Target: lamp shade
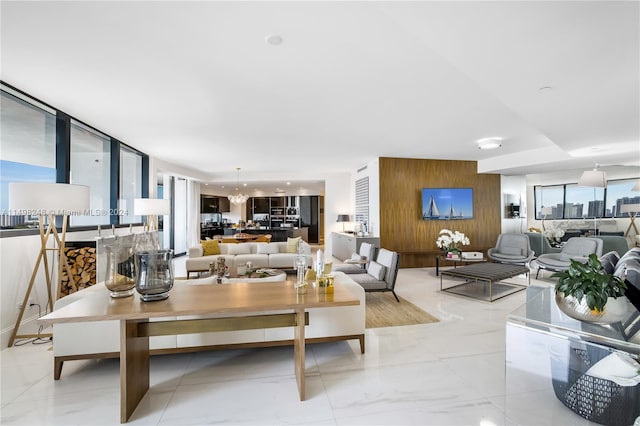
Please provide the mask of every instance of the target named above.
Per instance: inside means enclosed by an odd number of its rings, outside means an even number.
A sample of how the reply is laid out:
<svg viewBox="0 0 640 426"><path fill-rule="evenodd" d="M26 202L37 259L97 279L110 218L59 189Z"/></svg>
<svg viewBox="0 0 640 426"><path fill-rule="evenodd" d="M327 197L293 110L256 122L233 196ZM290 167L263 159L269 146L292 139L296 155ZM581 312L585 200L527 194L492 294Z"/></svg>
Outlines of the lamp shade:
<svg viewBox="0 0 640 426"><path fill-rule="evenodd" d="M82 185L55 183L33 182L11 182L8 187L9 199L9 210L11 210L13 215L53 214L57 215L68 214L86 214L90 206L89 187Z"/></svg>
<svg viewBox="0 0 640 426"><path fill-rule="evenodd" d="M140 198L138 199L134 199L134 215L170 215L170 199L160 199Z"/></svg>
<svg viewBox="0 0 640 426"><path fill-rule="evenodd" d="M635 183L631 190L632 191L640 191L640 179L637 179Z"/></svg>
<svg viewBox="0 0 640 426"><path fill-rule="evenodd" d="M640 212L640 203L637 203L633 204L622 204L619 210L623 213L635 213Z"/></svg>
<svg viewBox="0 0 640 426"><path fill-rule="evenodd" d="M349 222L350 220L349 215L339 214L337 220L337 222Z"/></svg>
<svg viewBox="0 0 640 426"><path fill-rule="evenodd" d="M606 188L607 182L606 172L597 170L590 171L584 171L578 182L578 185L582 186L600 188Z"/></svg>

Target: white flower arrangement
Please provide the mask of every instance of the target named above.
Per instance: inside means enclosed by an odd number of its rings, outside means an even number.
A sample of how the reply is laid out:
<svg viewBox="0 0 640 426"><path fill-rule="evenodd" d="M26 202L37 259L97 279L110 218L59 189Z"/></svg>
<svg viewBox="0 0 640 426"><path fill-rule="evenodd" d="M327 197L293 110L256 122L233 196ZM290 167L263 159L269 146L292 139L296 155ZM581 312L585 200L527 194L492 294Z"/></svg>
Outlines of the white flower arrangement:
<svg viewBox="0 0 640 426"><path fill-rule="evenodd" d="M446 229L442 229L439 234L439 236L436 241L436 245L441 249L448 252L455 251L460 251L460 245L469 245L470 243L469 238L462 233L458 231L453 231Z"/></svg>
<svg viewBox="0 0 640 426"><path fill-rule="evenodd" d="M544 229L543 235L551 242L555 242L560 241L561 238L565 235L565 231L563 229L557 228L550 228L545 230Z"/></svg>

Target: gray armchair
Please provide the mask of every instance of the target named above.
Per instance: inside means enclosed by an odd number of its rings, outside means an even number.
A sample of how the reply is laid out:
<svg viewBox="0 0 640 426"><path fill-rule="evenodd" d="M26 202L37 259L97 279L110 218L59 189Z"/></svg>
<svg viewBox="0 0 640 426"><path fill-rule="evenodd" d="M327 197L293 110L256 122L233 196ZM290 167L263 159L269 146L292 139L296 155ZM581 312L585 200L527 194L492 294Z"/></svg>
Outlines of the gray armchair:
<svg viewBox="0 0 640 426"><path fill-rule="evenodd" d="M603 253L607 253L611 251L617 252L619 256L623 256L629 249L628 241L624 236L614 235L598 235L590 238L594 238L599 239L603 241L603 247L602 249Z"/></svg>
<svg viewBox="0 0 640 426"><path fill-rule="evenodd" d="M350 260L349 258L344 264L334 264L331 271L338 271L347 274L358 274L365 273L370 261L374 259L376 247L370 243L362 242L357 253L353 253ZM358 263L349 263L349 261L358 262ZM364 263L360 263L359 262L367 261Z"/></svg>
<svg viewBox="0 0 640 426"><path fill-rule="evenodd" d="M597 238L571 237L562 248L561 252L539 255L536 261L538 267L536 277L537 279L541 269L549 270L556 272L563 271L569 268L571 259L586 262L589 255L595 253L598 257L602 256L603 241Z"/></svg>
<svg viewBox="0 0 640 426"><path fill-rule="evenodd" d="M399 253L380 248L374 261L369 262L366 272L362 273L349 275L353 280L364 288L365 292L381 292L390 291L399 303L400 301L394 290L399 266Z"/></svg>
<svg viewBox="0 0 640 426"><path fill-rule="evenodd" d="M488 249L487 253L489 258L495 262L510 264L527 265L534 255L534 252L531 248L528 236L524 234L499 234L495 247Z"/></svg>
<svg viewBox="0 0 640 426"><path fill-rule="evenodd" d="M531 248L534 252L534 256L540 256L541 254L554 253L559 253L561 250L561 248L556 248L551 246L547 238L543 234L536 232L529 232L525 233L529 238Z"/></svg>

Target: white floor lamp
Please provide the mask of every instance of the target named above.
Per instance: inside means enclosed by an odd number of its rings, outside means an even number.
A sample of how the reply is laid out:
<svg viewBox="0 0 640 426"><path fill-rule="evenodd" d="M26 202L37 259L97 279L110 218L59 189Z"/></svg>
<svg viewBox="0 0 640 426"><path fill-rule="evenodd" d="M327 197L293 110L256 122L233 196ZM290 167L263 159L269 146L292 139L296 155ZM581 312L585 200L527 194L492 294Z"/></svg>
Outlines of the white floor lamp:
<svg viewBox="0 0 640 426"><path fill-rule="evenodd" d="M52 334L31 334L19 335L18 332L41 262L44 266L45 278L48 300L48 306L49 312L53 310L52 284L47 251L57 252L58 258L58 264L56 281L57 291L56 297L60 297L62 272L64 267L73 286L75 286L66 257L64 250L66 238L67 220L69 214L87 214L90 205L89 200L89 187L80 185L49 183L38 183L13 182L8 185L9 201L9 209L13 215L38 215L40 240L41 245L35 266L32 273L8 346L12 346L17 338L48 337ZM61 232L56 228L55 219L58 215L62 216ZM53 235L54 241L53 248L47 247L50 236Z"/></svg>
<svg viewBox="0 0 640 426"><path fill-rule="evenodd" d="M606 188L607 182L606 172L597 170L597 166L593 171L584 171L581 177L578 182L578 186L593 187L594 195L594 236L597 235L597 205L596 188Z"/></svg>
<svg viewBox="0 0 640 426"><path fill-rule="evenodd" d="M158 231L159 222L158 219L158 215L170 215L170 199L161 199L139 198L134 200L134 215L146 216L145 232Z"/></svg>

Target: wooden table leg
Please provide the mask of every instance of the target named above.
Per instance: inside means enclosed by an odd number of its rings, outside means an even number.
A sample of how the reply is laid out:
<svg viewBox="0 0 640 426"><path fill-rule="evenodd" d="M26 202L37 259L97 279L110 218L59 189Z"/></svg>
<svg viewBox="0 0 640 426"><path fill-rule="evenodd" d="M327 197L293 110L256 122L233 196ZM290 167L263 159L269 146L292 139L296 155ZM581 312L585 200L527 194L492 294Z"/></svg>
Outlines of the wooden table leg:
<svg viewBox="0 0 640 426"><path fill-rule="evenodd" d="M304 309L295 311L296 317L296 322L294 338L294 368L301 402L305 400L305 314Z"/></svg>
<svg viewBox="0 0 640 426"><path fill-rule="evenodd" d="M138 324L148 322L147 318L142 320L122 320L120 334L121 338L120 367L121 393L121 412L120 419L121 423L126 423L135 410L149 388L149 337L140 337L138 334Z"/></svg>

